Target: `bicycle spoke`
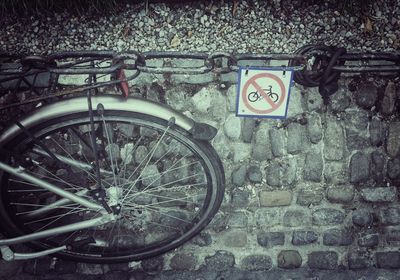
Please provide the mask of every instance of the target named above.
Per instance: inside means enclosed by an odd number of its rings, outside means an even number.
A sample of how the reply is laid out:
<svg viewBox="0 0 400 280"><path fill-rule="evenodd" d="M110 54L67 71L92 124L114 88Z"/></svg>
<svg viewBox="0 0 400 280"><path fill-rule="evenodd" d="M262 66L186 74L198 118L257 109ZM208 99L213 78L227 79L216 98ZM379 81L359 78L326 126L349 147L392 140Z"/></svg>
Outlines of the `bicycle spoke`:
<svg viewBox="0 0 400 280"><path fill-rule="evenodd" d="M41 177L50 179L55 181L61 183L65 184L77 190L83 189L83 188L74 184L70 183L67 182L56 175L52 173L43 167L38 163L34 161L32 161L39 169L43 170L50 175L54 177L49 177L42 174L40 175ZM31 171L27 170L24 170L34 175L38 175Z"/></svg>
<svg viewBox="0 0 400 280"><path fill-rule="evenodd" d="M24 203L14 202L10 202L10 205L22 206L35 207L41 207L48 206L48 204L44 204L28 203ZM59 207L67 208L71 208L72 207L60 206ZM74 209L77 207L73 207Z"/></svg>
<svg viewBox="0 0 400 280"><path fill-rule="evenodd" d="M55 218L64 217L68 215L70 215L81 212L86 211L87 211L87 209L83 209L75 208L66 213L55 215L48 217L32 221L24 223L26 225L27 225L44 221L50 220ZM51 224L47 224L44 228L48 226Z"/></svg>
<svg viewBox="0 0 400 280"><path fill-rule="evenodd" d="M127 164L126 157L128 156L125 156L124 161L123 159L124 164L122 169L120 171L118 175L120 175L123 169L123 174L122 178L125 179L126 179L125 174L126 176L126 168ZM131 150L132 158L134 153L137 149L137 148L139 145L143 137L144 136L140 136L139 140L136 143L132 148ZM132 160L134 160L133 157Z"/></svg>
<svg viewBox="0 0 400 280"><path fill-rule="evenodd" d="M191 178L192 178L198 175L199 174L194 174L196 175L191 175L180 179L172 182L169 182L163 185L159 186L160 187L167 186L173 183L174 183L185 180ZM132 195L128 201L130 201L137 196L144 192L148 190L150 188L145 188L145 189L139 192ZM125 199L128 195L125 195L124 199L122 200L121 204L122 206Z"/></svg>
<svg viewBox="0 0 400 280"><path fill-rule="evenodd" d="M108 148L109 146L108 153L110 159L112 171L114 182L114 186L117 186L117 179L115 174L118 169L118 166L116 161L114 167L114 162L112 154L113 153L114 145L112 141L112 139L110 139L108 128L104 119L104 116L102 116L103 126L103 131L105 131L106 136L108 143ZM110 124L110 126L112 130L112 126Z"/></svg>
<svg viewBox="0 0 400 280"><path fill-rule="evenodd" d="M95 130L90 130L90 119L86 111L64 119L60 117L56 122L43 123L35 133L35 137L46 145L54 154L58 160L51 158L30 140L14 144L23 158L28 158L26 172L64 190L94 201L90 194L101 184L104 188L106 203L113 209L117 206L121 206L120 212L115 213L115 220L102 225L53 235L40 239L38 244L50 248L80 241L89 240L87 244L72 249L67 253L78 260L110 260L135 258L153 251L159 251L181 240L186 240L201 229L203 220L214 211L216 197L214 179L218 171L208 155L216 154L200 141L195 141L182 130L161 120L144 117L126 112L119 114L105 109L105 114L94 116ZM92 210L15 176L9 176L5 189L10 217L15 219L14 225L23 232L31 233L91 220L95 217L101 217L104 210ZM91 136L95 139L98 150L100 177L93 167L94 157Z"/></svg>
<svg viewBox="0 0 400 280"><path fill-rule="evenodd" d="M147 167L155 152L158 147L159 144L162 140L166 134L169 128L168 126L164 131L162 135L158 141L154 146L152 150L142 161L135 170L134 173L135 173L137 169L141 164L143 161L143 160L147 158L147 156L149 157L145 165L142 169L142 171L134 182L130 188L128 192L123 198L121 202L122 205L124 201L138 181L142 174L143 170ZM127 179L130 180L131 176Z"/></svg>

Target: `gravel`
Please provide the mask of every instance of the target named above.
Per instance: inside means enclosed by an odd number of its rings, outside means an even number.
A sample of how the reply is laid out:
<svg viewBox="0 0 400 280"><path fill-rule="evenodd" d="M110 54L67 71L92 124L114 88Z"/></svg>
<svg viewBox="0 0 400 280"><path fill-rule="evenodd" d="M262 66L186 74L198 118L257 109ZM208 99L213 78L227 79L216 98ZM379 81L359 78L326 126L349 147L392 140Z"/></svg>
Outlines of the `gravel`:
<svg viewBox="0 0 400 280"><path fill-rule="evenodd" d="M363 14L355 9L338 9L337 1L331 0L320 4L316 1L273 1L250 0L246 1L238 1L235 9L232 1L201 1L185 2L181 4L150 3L147 10L144 4L127 4L117 12L99 15L83 11L81 15L70 14L66 11L62 13L35 14L18 18L13 15L0 18L0 50L15 53L48 53L65 50L93 49L122 51L133 50L144 51L155 50L204 51L208 52L223 51L250 52L256 53L275 52L291 53L303 45L311 43L324 43L328 45L345 46L348 50L371 51L393 51L399 48L400 26L400 0L383 1L383 0L374 1L369 8L369 23Z"/></svg>

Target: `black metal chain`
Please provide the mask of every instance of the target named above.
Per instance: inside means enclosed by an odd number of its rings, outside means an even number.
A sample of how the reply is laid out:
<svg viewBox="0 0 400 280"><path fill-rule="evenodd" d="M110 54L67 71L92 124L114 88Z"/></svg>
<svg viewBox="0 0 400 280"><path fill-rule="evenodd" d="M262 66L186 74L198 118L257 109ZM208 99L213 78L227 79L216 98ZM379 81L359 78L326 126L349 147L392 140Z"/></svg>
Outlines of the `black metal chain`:
<svg viewBox="0 0 400 280"><path fill-rule="evenodd" d="M52 80L57 81L60 75L111 75L111 81L79 86L64 93L77 92L109 85L117 85L135 79L140 73L163 74L194 75L210 73L214 75L215 81L219 81L220 75L239 71L240 67L245 67L253 61L264 61L265 66L274 61L281 61L286 68L295 72L294 79L298 84L308 87L318 87L324 101L328 103L329 97L337 90L337 83L342 73L353 74L371 73L400 75L400 53L377 52L373 53L349 53L343 48L321 45L305 45L292 54L240 54L220 52L211 54L203 53L161 52L141 52L132 51L121 53L109 51L88 51L62 52L46 56L32 56L20 57L13 55L0 54L0 97L2 84L16 79L29 86L31 91L35 89L35 85L30 84L26 76L34 76L36 81L36 76L47 72L54 76ZM129 70L130 75L117 75L124 70ZM59 89L48 96L60 95ZM190 61L190 63L180 64L179 60ZM15 68L15 63L20 66Z"/></svg>

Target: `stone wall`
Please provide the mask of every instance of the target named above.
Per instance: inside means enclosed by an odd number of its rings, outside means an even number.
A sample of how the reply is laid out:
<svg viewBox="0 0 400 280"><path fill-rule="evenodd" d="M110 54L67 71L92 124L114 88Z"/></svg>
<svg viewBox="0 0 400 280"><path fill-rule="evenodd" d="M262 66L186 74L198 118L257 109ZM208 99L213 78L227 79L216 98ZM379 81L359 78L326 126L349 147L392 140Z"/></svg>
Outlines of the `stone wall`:
<svg viewBox="0 0 400 280"><path fill-rule="evenodd" d="M355 269L375 267L386 269L400 268L400 210L397 187L400 181L400 120L395 102L399 103L400 94L393 82L386 80L379 82L375 80L342 79L339 91L332 97L329 106L324 106L317 90L296 85L292 89L287 120L239 118L235 116L236 85L231 83L210 83L204 86L185 83L176 84L159 77L159 81L145 80L134 88L133 92L151 99L165 99L166 103L198 121L208 123L218 128L218 133L212 143L223 161L226 178L226 189L224 201L220 210L211 223L202 233L183 246L163 256L129 264L131 268L152 272L163 270L193 270L225 271L233 268L252 271L269 270L273 268L338 269ZM62 262L58 269L72 267L68 273L77 271L88 274L101 274L113 267Z"/></svg>
<svg viewBox="0 0 400 280"><path fill-rule="evenodd" d="M235 116L236 84L222 89L220 84L211 84L193 93L186 86L174 87L166 92L167 103L197 120L216 126L220 130L212 143L223 161L227 180L225 198L220 211L205 231L199 236L181 248L164 256L166 268L179 269L195 269L204 266L214 269L226 269L233 266L247 270L267 270L273 267L287 268L306 267L318 269L348 268L353 269L373 267L386 268L400 268L400 211L397 188L400 178L400 123L395 102L399 97L394 83L386 81L382 83L349 79L341 81L340 89L332 98L329 106L324 106L316 89L297 86L292 89L288 118L283 120L239 118Z"/></svg>

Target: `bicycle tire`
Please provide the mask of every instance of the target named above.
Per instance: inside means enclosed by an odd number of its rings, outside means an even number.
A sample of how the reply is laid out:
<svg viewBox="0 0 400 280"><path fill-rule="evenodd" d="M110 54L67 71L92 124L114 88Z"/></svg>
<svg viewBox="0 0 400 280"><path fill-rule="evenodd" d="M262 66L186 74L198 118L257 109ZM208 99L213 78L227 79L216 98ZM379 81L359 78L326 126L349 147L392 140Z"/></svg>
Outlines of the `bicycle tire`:
<svg viewBox="0 0 400 280"><path fill-rule="evenodd" d="M275 104L279 99L279 98L278 94L271 92L271 94L269 96L272 100Z"/></svg>
<svg viewBox="0 0 400 280"><path fill-rule="evenodd" d="M178 191L180 187L185 188L184 192L195 192L196 190L203 191L200 187L196 188L195 184L200 177L205 178L207 181L205 194L201 193L198 200L196 193L193 197L187 196L183 196L177 192L173 193L171 190L174 186L164 178L155 179L163 183L168 182L163 187L170 186L169 190L174 196L169 196L163 192L163 196L156 192L158 194L151 198L151 203L158 203L162 207L153 207L150 203L140 208L140 202L134 201L135 205L132 210L127 210L127 213L132 216L137 215L133 221L129 220L131 228L121 224L122 218L115 222L109 234L109 238L119 220L117 227L127 227L122 229L118 228L118 234L113 233L113 239L101 240L98 246L96 237L105 235L102 231L106 231L108 225L103 229L88 230L87 233L83 232L79 232L74 236L73 240L65 240L65 234L61 237L51 237L50 240L42 240L29 243L28 245L38 249L47 249L58 246L63 245L72 241L79 241L92 235L95 236L96 244L88 244L81 248L73 249L56 254L57 256L76 261L98 263L111 263L133 261L140 260L156 256L176 248L189 240L201 231L207 225L218 210L223 198L224 188L224 171L220 160L216 152L208 142L197 140L192 138L189 133L178 127L169 125L165 120L150 116L137 113L115 110L111 111L105 110L103 120L98 116L94 117L97 128L95 132L100 134L100 138L107 134L113 133L111 137L108 135L109 145L102 149L107 154L107 147L109 152L115 145L122 147L122 128L127 131L129 127L134 128L131 132L139 133L135 136L125 138L128 139L135 139L142 143L151 144L149 136L162 139L162 135L166 135L164 140L166 144L171 145L171 147L179 145L179 149L192 154L186 154L184 159L183 152L174 152L171 157L177 157L175 162L183 159L191 160L198 170L205 173L200 175L193 171L195 167L191 167L189 171L184 171L188 174L195 173L191 179L186 178L180 179L175 183L179 182L186 183L180 186L176 183ZM21 211L27 209L24 201L36 201L36 196L32 196L32 187L25 183L17 182L13 177L3 173L1 177L0 208L0 219L3 233L8 237L13 237L28 233L37 230L43 221L35 221L27 226L28 222L20 217L24 215ZM73 127L78 128L78 132L82 131L89 123L88 113L76 113L46 121L28 130L38 139L42 141L51 149L56 151L58 156L63 150L68 151L65 155L78 158L73 152L68 150L73 148L64 145L63 139L68 139L68 142L72 136ZM33 173L40 169L37 163L33 164L32 161L39 161L40 165L45 167L52 171L59 167L54 167L54 162L46 156L42 158L33 152L34 146L31 139L26 137L25 133L21 132L16 136L5 144L4 148L8 150L13 154L29 158L27 170ZM120 232L124 233L125 239L135 233L135 238L140 239L149 237L156 239L158 234L162 235L168 233L161 229L162 224L157 229L157 225L154 221L161 223L164 217L166 224L175 222L176 227L168 230L177 232L166 238L147 243L135 243L131 240L129 245L123 245L123 240L115 241L115 236L119 237ZM82 175L61 177L65 174L57 175L50 172L47 176L41 175L43 179L47 179L57 184L61 187L65 187L63 182L68 179L69 187L76 185L75 180L79 179ZM181 209L185 215L191 214L190 222L177 214L175 221L173 217L169 219L162 215L173 212L161 213L163 208L169 207L178 213ZM137 177L135 182L139 185L142 190L135 186L136 190L136 197L141 192L149 191L151 183L143 183L149 177L141 177L143 172ZM126 197L131 191L124 193L126 184L134 186L129 179L120 177L122 184L115 184L115 192L120 191L125 196L122 201L125 201ZM70 223L69 218L62 217L61 219L53 217L50 221L55 220L52 225L47 225L47 228L62 224L64 219L68 220L64 223ZM114 186L105 180L113 181L113 178L102 178L103 184L109 184L108 190ZM48 197L43 196L46 202L54 199L48 191L43 191ZM172 205L168 206L168 203L173 204L174 197L178 196L178 201L181 200L181 205ZM87 173L87 178L80 178L82 181L88 183L94 178ZM159 208L159 214L151 214L150 208ZM65 214L68 209L57 209L57 213ZM147 223L147 219L155 219L148 222L149 225L139 224L143 220ZM105 245L101 248L101 242L111 244L108 249ZM56 144L50 145L49 143L50 139L59 144L59 149ZM142 219L136 218L144 213L148 216ZM158 148L157 143L152 143L155 152ZM163 176L168 173L162 170L157 171ZM165 158L165 161L174 163L173 159ZM25 193L16 195L21 188ZM152 165L157 168L161 160ZM113 163L112 155L114 152L110 152L109 157ZM149 232L143 235L138 229ZM113 194L108 194L109 203ZM105 155L102 161L107 161L107 155ZM79 220L79 214L72 217ZM106 128L102 130L98 128L102 126ZM161 197L168 200L162 202ZM34 154L37 158L31 159ZM165 191L165 189L158 187L160 190ZM195 213L186 213L190 210ZM130 163L123 162L126 166ZM81 138L82 136L89 137L82 133ZM190 197L194 201L190 203ZM76 213L66 215L68 217ZM86 153L85 158L90 156ZM180 217L181 223L177 222ZM117 160L115 165L119 166ZM168 166L167 162L162 164ZM181 198L189 199L184 201ZM71 135L66 135L67 131ZM37 226L31 226L36 224L40 224ZM123 210L126 206L122 205ZM80 146L85 143L79 143ZM12 158L10 162L15 161ZM121 179L127 180L127 183ZM152 159L153 155L151 155L150 160ZM111 125L110 129L107 125ZM147 140L139 140L143 138ZM114 143L112 139L116 139ZM125 167L127 171L129 167ZM83 215L87 215L85 211ZM125 231L130 235L125 234ZM112 168L113 171L117 169ZM201 205L201 207L195 207Z"/></svg>
<svg viewBox="0 0 400 280"><path fill-rule="evenodd" d="M255 102L258 101L260 97L257 92L250 92L247 97L249 98L247 99L251 102Z"/></svg>

